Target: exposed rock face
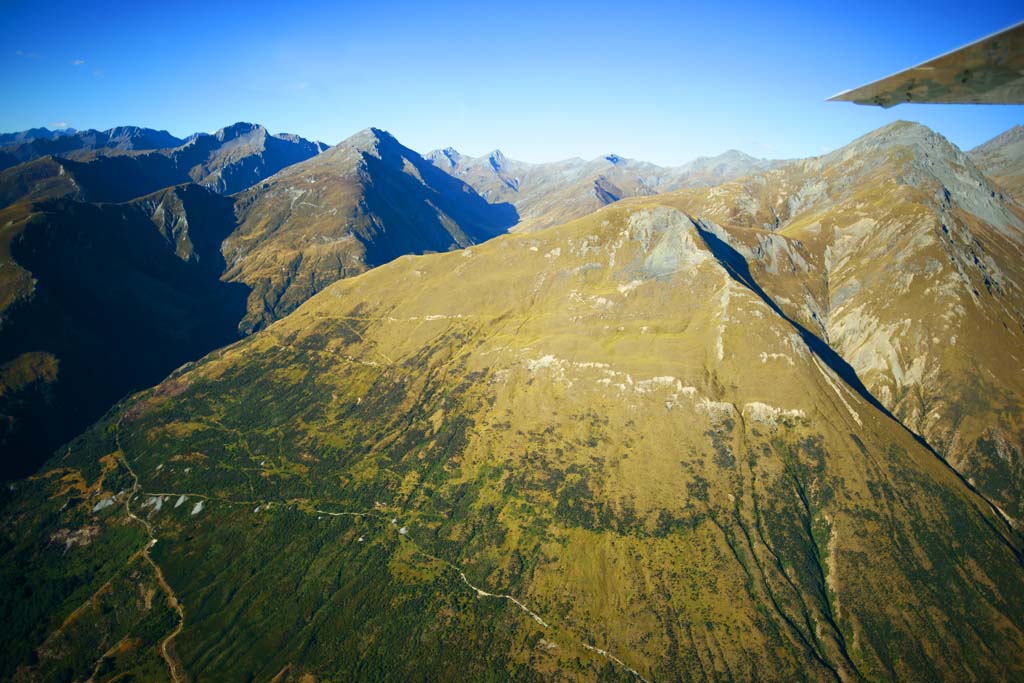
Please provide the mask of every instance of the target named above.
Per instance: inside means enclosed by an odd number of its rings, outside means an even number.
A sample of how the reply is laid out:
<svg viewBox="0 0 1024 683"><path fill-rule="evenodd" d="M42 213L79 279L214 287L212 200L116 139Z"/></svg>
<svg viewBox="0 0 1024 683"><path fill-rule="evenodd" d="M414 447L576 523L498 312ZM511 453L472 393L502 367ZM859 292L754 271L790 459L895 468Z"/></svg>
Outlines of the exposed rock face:
<svg viewBox="0 0 1024 683"><path fill-rule="evenodd" d="M1024 210L1000 193L966 156L942 137L918 124L898 123L878 130L831 154L704 192L683 192L672 196L671 203L717 223L714 232L748 261L755 279L789 315L833 347L856 371L874 397L929 443L1019 525L1024 519L1020 493L1024 480L1024 425L1020 424L1024 366L1016 350L1024 347Z"/></svg>

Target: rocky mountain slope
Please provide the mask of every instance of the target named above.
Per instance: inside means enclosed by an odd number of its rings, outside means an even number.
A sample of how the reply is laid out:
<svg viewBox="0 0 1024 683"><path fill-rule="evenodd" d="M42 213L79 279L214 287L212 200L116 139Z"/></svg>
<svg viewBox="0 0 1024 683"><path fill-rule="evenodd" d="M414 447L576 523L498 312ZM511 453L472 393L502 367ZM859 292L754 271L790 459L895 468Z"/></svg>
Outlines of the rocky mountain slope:
<svg viewBox="0 0 1024 683"><path fill-rule="evenodd" d="M1020 204L1024 206L1024 126L1017 125L983 144L971 150L968 154L981 171L994 181L997 186Z"/></svg>
<svg viewBox="0 0 1024 683"><path fill-rule="evenodd" d="M1000 194L964 153L924 126L902 122L882 128L829 155L705 191L686 191L664 198L667 203L715 222L715 235L747 262L754 278L787 315L800 322L849 362L873 396L930 444L1019 526L1024 520L1020 493L1024 484L1024 428L1021 403L1024 392L1024 266L1024 210Z"/></svg>
<svg viewBox="0 0 1024 683"><path fill-rule="evenodd" d="M180 168L186 171L190 180L222 194L232 194L245 189L287 167L315 156L329 148L323 143L309 141L292 134L271 135L261 124L236 123L211 135L199 134L192 137L187 143L170 154Z"/></svg>
<svg viewBox="0 0 1024 683"><path fill-rule="evenodd" d="M715 237L723 229L653 197L618 203L582 220L534 234L509 235L455 253L403 258L331 286L271 327L211 355L119 405L32 479L18 484L3 509L0 608L8 623L1 675L28 682L63 672L71 679L107 680L123 674L178 680L641 680L1012 680L1024 676L1023 540L988 502L883 409L840 358L794 320Z"/></svg>
<svg viewBox="0 0 1024 683"><path fill-rule="evenodd" d="M700 187L714 185L754 172L776 167L786 162L758 159L733 149L716 157L701 157L683 166L666 168L612 154L589 161L576 158L552 163L532 164L509 159L499 149L483 157L468 157L451 148L431 152L425 157L439 168L465 181L491 202L509 202L517 209L520 219L517 231L541 229L587 215L606 205L626 197L647 196L687 187Z"/></svg>

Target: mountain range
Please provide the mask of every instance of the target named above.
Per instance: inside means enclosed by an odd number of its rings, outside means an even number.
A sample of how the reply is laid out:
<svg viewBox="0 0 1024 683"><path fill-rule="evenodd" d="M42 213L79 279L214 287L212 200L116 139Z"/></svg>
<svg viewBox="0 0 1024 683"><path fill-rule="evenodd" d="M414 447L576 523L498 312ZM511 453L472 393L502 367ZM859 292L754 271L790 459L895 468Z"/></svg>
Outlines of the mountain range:
<svg viewBox="0 0 1024 683"><path fill-rule="evenodd" d="M487 163L447 152L460 164L439 170L438 152L422 157L384 131L369 128L329 149L293 135L271 135L260 125L238 123L211 134L195 134L183 142L164 131L124 126L104 131L32 131L4 136L2 152L22 162L0 172L0 203L8 254L0 307L0 371L13 378L0 398L2 471L7 477L29 472L58 445L93 421L120 395L156 382L171 370L233 339L223 332L235 325L245 335L283 316L330 283L407 254L449 250L481 242L509 229L528 230L557 219L579 217L623 196L648 195L661 188L707 183L782 163L757 160L735 151L668 170L613 155L587 163L577 160L548 164L527 164L491 154ZM171 255L190 263L204 257L178 247L200 229L222 243L204 258L222 264L220 277L243 288L226 288L209 275L191 285L197 303L215 291L247 292L244 314L234 305L212 307L190 325L180 325L179 286L163 280L163 269L150 274L154 310L173 312L145 320L139 336L124 336L114 323L85 335L99 307L113 320L126 321L121 284L134 266L98 243L121 240L106 233L107 204L121 202L132 217L157 207L148 224L133 223L132 239L161 240L156 261ZM64 268L42 273L28 253L35 229L54 234L71 226L87 230L75 239L96 239L94 264L71 258ZM502 179L514 170L521 192L502 192ZM72 305L80 286L93 292L90 306ZM89 351L75 341L81 334L106 352ZM152 198L184 195L203 200L163 202ZM233 194L233 202L219 202L208 193ZM50 284L49 277L62 272L64 285ZM162 227L168 220L179 226L175 235ZM113 339L131 339L131 353ZM64 386L68 385L87 387L85 396ZM61 334L46 331L59 318Z"/></svg>
<svg viewBox="0 0 1024 683"><path fill-rule="evenodd" d="M0 170L43 156L52 155L75 159L86 159L99 155L108 155L141 150L145 151L174 148L184 144L185 140L177 138L167 132L131 126L121 126L102 131L93 130L81 131L70 129L51 131L45 128L30 130L18 133L0 135Z"/></svg>
<svg viewBox="0 0 1024 683"><path fill-rule="evenodd" d="M260 181L287 166L309 158L326 149L326 145L287 134L273 136L261 125L237 123L210 134L197 134L182 142L163 131L131 127L64 135L52 140L34 139L17 145L0 148L0 159L4 154L16 164L0 172L0 207L21 201L66 197L93 202L124 202L176 184L195 182L222 194L231 194ZM147 146L158 143L172 146L157 148Z"/></svg>
<svg viewBox="0 0 1024 683"><path fill-rule="evenodd" d="M1017 128L966 154L923 125L901 122L880 128L827 156L771 163L733 153L670 170L617 157L532 165L493 154L473 159L448 149L422 156L373 128L235 191L191 180L118 203L101 203L66 179L79 161L44 156L8 169L0 180L4 253L0 373L9 438L29 445L93 390L125 373L84 418L68 426L36 475L9 483L0 500L0 612L8 634L0 652L0 677L15 680L330 680L719 681L1016 680L1024 676L1024 510L1021 506L1024 378L1024 210L1011 190L1024 165Z"/></svg>
<svg viewBox="0 0 1024 683"><path fill-rule="evenodd" d="M3 267L0 306L0 376L11 378L0 397L2 472L7 477L31 472L54 448L96 419L123 393L153 384L175 368L284 315L331 282L406 254L465 247L501 233L517 221L512 206L488 204L465 184L441 172L382 131L369 128L323 153L303 141L285 140L287 150L306 158L263 182L265 173L289 160L262 127L236 123L212 136L199 136L167 153L103 157L81 162L47 155L0 173L0 195L13 199L0 213ZM125 182L123 165L161 163L196 178L118 204L101 199L135 194L165 180L178 183L182 176L140 173ZM247 175L253 184L229 198L221 195Z"/></svg>
<svg viewBox="0 0 1024 683"><path fill-rule="evenodd" d="M534 164L508 159L499 149L482 157L466 157L450 147L428 153L426 158L443 170L467 182L489 201L511 203L520 215L516 230L525 231L547 227L581 217L622 198L653 195L687 187L703 187L717 184L751 173L784 165L784 161L757 159L734 149L715 157L700 157L685 165L667 168L611 154L589 161L576 158L552 163Z"/></svg>

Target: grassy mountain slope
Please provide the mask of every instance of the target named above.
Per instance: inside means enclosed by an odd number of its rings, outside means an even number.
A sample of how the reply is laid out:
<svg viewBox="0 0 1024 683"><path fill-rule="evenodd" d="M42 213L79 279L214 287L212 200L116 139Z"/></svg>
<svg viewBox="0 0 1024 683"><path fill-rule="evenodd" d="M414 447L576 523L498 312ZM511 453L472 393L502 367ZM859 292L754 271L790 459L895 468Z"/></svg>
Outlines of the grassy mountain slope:
<svg viewBox="0 0 1024 683"><path fill-rule="evenodd" d="M790 316L804 324L850 363L873 395L936 449L1019 524L1024 520L1020 492L1024 483L1024 426L1021 422L1024 373L1020 350L1024 341L1024 211L999 195L965 155L938 135L917 124L897 123L878 130L834 153L707 191L683 191L664 200L717 223L717 234L749 262L754 277Z"/></svg>
<svg viewBox="0 0 1024 683"><path fill-rule="evenodd" d="M20 202L26 204L23 210L28 210L32 202L58 198L83 200L86 196L73 174L69 173L67 161L54 157L44 157L8 168L0 172L0 209L4 209Z"/></svg>
<svg viewBox="0 0 1024 683"><path fill-rule="evenodd" d="M168 674L180 680L434 680L457 677L473 680L1010 680L1024 675L1022 539L945 464L875 404L839 359L822 348L740 273L714 238L713 227L653 198L620 203L568 225L530 235L510 235L456 253L404 258L328 287L289 316L119 405L36 477L19 485L3 508L0 610L9 626L1 673L24 681L63 667L80 680L97 667L108 680L162 656ZM88 636L72 628L100 598L123 620ZM138 568L152 567L157 591L148 610L121 587ZM164 604L183 610L184 621L154 637L155 623L166 623Z"/></svg>
<svg viewBox="0 0 1024 683"><path fill-rule="evenodd" d="M784 162L756 159L733 149L716 157L701 157L683 166L664 168L650 163L628 159L613 154L589 161L576 158L553 163L533 164L508 159L499 149L483 157L470 157L449 148L429 153L426 158L443 170L468 183L490 202L509 202L516 207L521 221L515 230L524 231L540 229L581 217L624 197L647 196L682 188L714 185L757 171L775 167Z"/></svg>

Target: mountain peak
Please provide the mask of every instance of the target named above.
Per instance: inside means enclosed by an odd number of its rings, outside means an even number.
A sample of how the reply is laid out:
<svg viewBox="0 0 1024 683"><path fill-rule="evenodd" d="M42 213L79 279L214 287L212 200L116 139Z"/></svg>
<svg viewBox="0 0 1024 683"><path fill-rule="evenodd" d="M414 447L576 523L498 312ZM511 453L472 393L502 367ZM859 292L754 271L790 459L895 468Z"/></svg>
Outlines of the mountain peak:
<svg viewBox="0 0 1024 683"><path fill-rule="evenodd" d="M336 146L339 148L356 150L360 152L366 152L375 154L379 153L381 145L389 147L395 145L400 145L397 139L387 131L374 127L367 127L342 141Z"/></svg>
<svg viewBox="0 0 1024 683"><path fill-rule="evenodd" d="M501 171L503 166L507 163L508 159L500 149L494 149L487 157L489 163L495 171Z"/></svg>
<svg viewBox="0 0 1024 683"><path fill-rule="evenodd" d="M872 131L858 139L853 144L861 140L876 140L882 143L901 145L924 143L933 144L940 139L946 141L943 137L928 127L918 122L899 120L883 126Z"/></svg>
<svg viewBox="0 0 1024 683"><path fill-rule="evenodd" d="M970 153L984 153L998 149L1015 143L1024 142L1024 126L1018 124L1010 128L996 136L972 149Z"/></svg>
<svg viewBox="0 0 1024 683"><path fill-rule="evenodd" d="M718 157L723 158L748 160L755 160L757 158L740 150L732 148L727 150Z"/></svg>
<svg viewBox="0 0 1024 683"><path fill-rule="evenodd" d="M363 131L369 133L378 139L395 139L394 136L387 131L386 130L371 126Z"/></svg>
<svg viewBox="0 0 1024 683"><path fill-rule="evenodd" d="M219 140L223 142L254 133L266 133L266 129L262 125L246 122L238 122L219 130L213 135Z"/></svg>
<svg viewBox="0 0 1024 683"><path fill-rule="evenodd" d="M959 160L963 153L945 137L920 123L900 120L878 128L856 139L844 147L823 158L847 158L853 155L863 155L880 158L880 153L899 148L912 148L914 158L927 158L934 156L951 161Z"/></svg>
<svg viewBox="0 0 1024 683"><path fill-rule="evenodd" d="M1018 238L1024 227L1024 221L1005 205L1000 195L970 157L942 135L919 123L904 121L898 121L877 129L855 140L846 146L820 158L825 163L853 164L845 173L857 168L859 173L872 172L887 165L885 172L902 184L921 188L930 187L937 190L940 201L956 204L1008 235Z"/></svg>
<svg viewBox="0 0 1024 683"><path fill-rule="evenodd" d="M450 146L443 149L436 149L423 156L436 165L450 169L455 169L465 156Z"/></svg>

